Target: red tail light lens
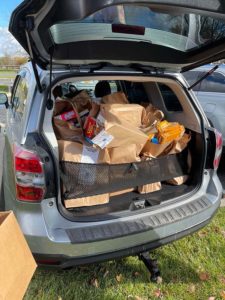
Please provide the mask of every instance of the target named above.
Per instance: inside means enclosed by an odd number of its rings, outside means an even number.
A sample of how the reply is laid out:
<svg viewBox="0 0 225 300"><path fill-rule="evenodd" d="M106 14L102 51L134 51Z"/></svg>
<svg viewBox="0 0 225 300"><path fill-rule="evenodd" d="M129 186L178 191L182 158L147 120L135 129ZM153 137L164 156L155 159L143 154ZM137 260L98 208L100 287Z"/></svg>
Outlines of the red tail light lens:
<svg viewBox="0 0 225 300"><path fill-rule="evenodd" d="M20 146L16 145L14 147L15 173L16 181L16 189L17 199L21 201L33 202L37 202L41 201L44 197L45 191L45 180L43 166L42 162L40 158L36 152L28 150Z"/></svg>
<svg viewBox="0 0 225 300"><path fill-rule="evenodd" d="M32 202L36 202L43 198L44 194L44 192L43 188L32 187L19 186L21 185L16 184L17 198L18 199L22 201Z"/></svg>
<svg viewBox="0 0 225 300"><path fill-rule="evenodd" d="M43 172L42 165L40 159L35 153L22 149L21 147L15 146L15 167L16 171L25 172L37 173L41 173Z"/></svg>
<svg viewBox="0 0 225 300"><path fill-rule="evenodd" d="M215 155L213 163L214 169L217 170L219 166L221 155L222 154L223 142L222 134L217 130L215 128L216 144L216 148Z"/></svg>
<svg viewBox="0 0 225 300"><path fill-rule="evenodd" d="M223 140L222 135L218 130L215 130L216 140L216 147L217 149L221 149L223 144Z"/></svg>

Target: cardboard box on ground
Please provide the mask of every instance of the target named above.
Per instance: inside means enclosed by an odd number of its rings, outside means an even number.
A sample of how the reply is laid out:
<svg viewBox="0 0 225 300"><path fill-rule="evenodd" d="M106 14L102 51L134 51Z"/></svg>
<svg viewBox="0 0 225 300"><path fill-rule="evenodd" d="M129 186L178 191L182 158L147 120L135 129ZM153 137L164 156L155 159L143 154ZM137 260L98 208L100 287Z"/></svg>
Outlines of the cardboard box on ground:
<svg viewBox="0 0 225 300"><path fill-rule="evenodd" d="M17 300L22 299L26 291L30 281L37 267L30 250L22 233L13 212L0 212L0 279L0 299L5 300Z"/></svg>
<svg viewBox="0 0 225 300"><path fill-rule="evenodd" d="M60 160L84 163L101 164L99 163L116 164L130 163L141 161L141 159L149 159L156 158L163 155L167 155L181 152L187 145L190 139L190 135L184 134L184 130L183 126L177 123L170 123L162 120L165 114L151 105L142 106L137 104L129 104L129 103L124 93L119 92L106 96L101 99L91 99L84 90L82 93L70 100L65 100L57 101L54 112L55 117L61 113L69 111L72 107L77 114L77 125L73 128L66 122L53 117L53 123L57 138L60 139L59 144ZM65 200L65 207L74 207L98 205L107 203L110 197L134 190L135 186L131 188L108 194ZM160 181L142 186L136 188L139 193L147 193L159 190L162 187ZM85 110L89 110L90 124L89 129L87 123L88 118L81 118L80 115ZM178 178L168 181L171 184L179 184L187 178L183 178ZM151 142L156 136L158 144ZM59 121L65 122L61 124ZM58 125L61 127L59 131Z"/></svg>

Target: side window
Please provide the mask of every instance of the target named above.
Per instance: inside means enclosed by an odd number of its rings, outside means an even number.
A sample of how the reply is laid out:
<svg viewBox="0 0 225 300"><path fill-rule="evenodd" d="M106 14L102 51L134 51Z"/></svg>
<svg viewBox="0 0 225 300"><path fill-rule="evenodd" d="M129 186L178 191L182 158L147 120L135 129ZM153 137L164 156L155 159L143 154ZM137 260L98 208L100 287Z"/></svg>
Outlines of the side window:
<svg viewBox="0 0 225 300"><path fill-rule="evenodd" d="M15 113L16 113L22 118L26 104L27 100L28 90L27 82L25 78L25 76L18 76L17 80L16 85L14 88L12 98L12 108Z"/></svg>
<svg viewBox="0 0 225 300"><path fill-rule="evenodd" d="M170 87L164 84L159 83L158 86L159 88L164 101L164 103L166 107L167 111L172 111L176 112L183 111L182 107L177 97Z"/></svg>

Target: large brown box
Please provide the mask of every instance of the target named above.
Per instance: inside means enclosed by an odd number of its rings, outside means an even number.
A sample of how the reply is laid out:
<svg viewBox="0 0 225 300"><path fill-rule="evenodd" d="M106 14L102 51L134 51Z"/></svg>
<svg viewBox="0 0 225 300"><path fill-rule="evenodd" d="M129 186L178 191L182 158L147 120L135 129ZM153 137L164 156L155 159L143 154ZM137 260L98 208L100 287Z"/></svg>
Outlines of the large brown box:
<svg viewBox="0 0 225 300"><path fill-rule="evenodd" d="M36 264L30 250L22 233L13 212L0 212L0 279L0 300L17 300L22 299L25 293L31 279L36 268Z"/></svg>

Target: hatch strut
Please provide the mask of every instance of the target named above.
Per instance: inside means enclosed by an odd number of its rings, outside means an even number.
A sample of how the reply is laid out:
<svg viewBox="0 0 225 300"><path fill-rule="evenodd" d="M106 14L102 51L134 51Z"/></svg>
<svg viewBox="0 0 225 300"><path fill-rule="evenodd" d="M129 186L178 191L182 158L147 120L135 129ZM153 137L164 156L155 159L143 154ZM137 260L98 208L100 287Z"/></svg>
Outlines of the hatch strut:
<svg viewBox="0 0 225 300"><path fill-rule="evenodd" d="M30 35L28 31L26 29L25 32L26 36L29 52L30 58L32 65L33 70L39 92L42 93L43 91L43 90L40 80L37 68L35 63L34 60L33 52L30 39Z"/></svg>
<svg viewBox="0 0 225 300"><path fill-rule="evenodd" d="M50 89L49 87L49 92L47 101L46 106L48 110L51 110L53 107L54 102L53 101L51 98L51 92L52 84L53 68L52 70L53 66L52 64L53 62L52 63L53 58L54 48L53 46L49 48L50 58L50 72L49 77L50 75L49 83Z"/></svg>
<svg viewBox="0 0 225 300"><path fill-rule="evenodd" d="M205 74L198 80L189 87L188 90L191 90L192 89L198 84L214 72L219 66L220 65L217 65L215 66Z"/></svg>

